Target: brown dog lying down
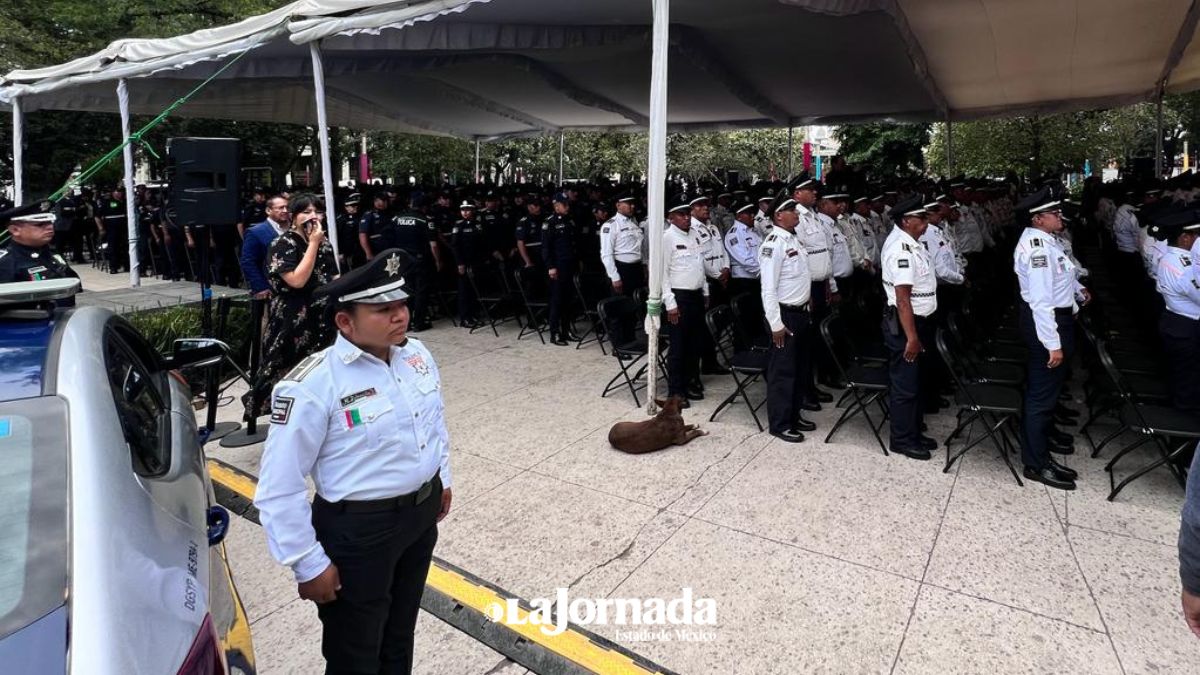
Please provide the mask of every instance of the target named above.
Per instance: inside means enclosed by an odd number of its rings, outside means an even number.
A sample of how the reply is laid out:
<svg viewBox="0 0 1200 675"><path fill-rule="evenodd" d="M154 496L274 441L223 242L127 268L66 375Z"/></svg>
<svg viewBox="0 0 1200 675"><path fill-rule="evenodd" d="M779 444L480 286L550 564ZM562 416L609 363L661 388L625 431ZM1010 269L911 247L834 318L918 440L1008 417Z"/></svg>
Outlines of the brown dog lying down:
<svg viewBox="0 0 1200 675"><path fill-rule="evenodd" d="M707 431L700 430L697 425L685 425L680 412L681 398L676 396L663 401L655 400L661 410L653 419L637 422L623 421L615 424L610 430L608 437L610 444L618 450L632 454L643 454L663 449L672 445L683 445L700 436L707 435Z"/></svg>

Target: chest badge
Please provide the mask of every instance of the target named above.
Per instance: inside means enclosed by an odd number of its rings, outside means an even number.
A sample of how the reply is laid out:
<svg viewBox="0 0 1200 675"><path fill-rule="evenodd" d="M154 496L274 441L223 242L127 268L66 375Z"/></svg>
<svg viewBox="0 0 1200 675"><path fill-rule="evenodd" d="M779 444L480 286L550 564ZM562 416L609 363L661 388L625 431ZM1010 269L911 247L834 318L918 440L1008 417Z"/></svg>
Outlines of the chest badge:
<svg viewBox="0 0 1200 675"><path fill-rule="evenodd" d="M404 362L411 367L418 376L426 376L432 371L421 354L415 354L413 355L404 357Z"/></svg>

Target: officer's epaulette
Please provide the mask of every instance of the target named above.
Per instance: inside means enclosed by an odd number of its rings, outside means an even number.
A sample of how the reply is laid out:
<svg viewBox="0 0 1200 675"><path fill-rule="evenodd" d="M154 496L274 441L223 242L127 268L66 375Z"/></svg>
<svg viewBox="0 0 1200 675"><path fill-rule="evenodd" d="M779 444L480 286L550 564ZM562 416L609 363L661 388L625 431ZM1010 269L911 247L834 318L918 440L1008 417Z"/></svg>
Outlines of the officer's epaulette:
<svg viewBox="0 0 1200 675"><path fill-rule="evenodd" d="M325 352L323 351L309 355L304 359L282 378L283 380L300 382L316 368L325 358Z"/></svg>
<svg viewBox="0 0 1200 675"><path fill-rule="evenodd" d="M910 245L902 242L901 246L903 251L910 252L912 250Z"/></svg>
<svg viewBox="0 0 1200 675"><path fill-rule="evenodd" d="M767 243L774 242L778 236L774 233L770 233L766 241L769 242Z"/></svg>
<svg viewBox="0 0 1200 675"><path fill-rule="evenodd" d="M9 254L9 250L5 247L0 247L0 259L1 259Z"/></svg>

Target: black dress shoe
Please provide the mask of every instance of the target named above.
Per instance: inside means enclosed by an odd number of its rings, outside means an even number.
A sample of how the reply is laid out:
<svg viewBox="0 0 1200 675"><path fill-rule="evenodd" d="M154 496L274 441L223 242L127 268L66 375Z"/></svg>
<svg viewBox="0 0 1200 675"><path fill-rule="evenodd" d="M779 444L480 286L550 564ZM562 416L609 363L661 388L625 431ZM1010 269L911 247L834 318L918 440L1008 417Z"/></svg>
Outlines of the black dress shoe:
<svg viewBox="0 0 1200 675"><path fill-rule="evenodd" d="M725 375L730 373L729 369L719 365L712 365L702 368L701 373L705 375Z"/></svg>
<svg viewBox="0 0 1200 675"><path fill-rule="evenodd" d="M1048 434L1049 439L1056 444L1061 445L1073 445L1074 437L1070 434L1065 433L1055 429L1051 428Z"/></svg>
<svg viewBox="0 0 1200 675"><path fill-rule="evenodd" d="M1053 424L1057 427L1068 427L1075 426L1079 424L1078 418L1066 417L1061 417L1056 414L1053 418Z"/></svg>
<svg viewBox="0 0 1200 675"><path fill-rule="evenodd" d="M931 455L930 451L922 448L915 448L891 447L890 452L906 456L913 459L920 460L927 460L931 459Z"/></svg>
<svg viewBox="0 0 1200 675"><path fill-rule="evenodd" d="M816 423L801 417L791 426L793 430L804 432L810 432L816 430Z"/></svg>
<svg viewBox="0 0 1200 675"><path fill-rule="evenodd" d="M684 398L681 402L679 407L682 409L686 409L691 407L690 401L686 398Z"/></svg>
<svg viewBox="0 0 1200 675"><path fill-rule="evenodd" d="M1047 465L1060 479L1073 481L1078 478L1078 474L1075 470L1068 467L1057 462L1051 458Z"/></svg>
<svg viewBox="0 0 1200 675"><path fill-rule="evenodd" d="M821 403L829 403L833 402L834 398L831 394L822 390L818 389L816 393L816 400Z"/></svg>
<svg viewBox="0 0 1200 675"><path fill-rule="evenodd" d="M922 449L929 450L934 450L939 446L939 442L937 440L927 436L922 435L920 438L920 444Z"/></svg>
<svg viewBox="0 0 1200 675"><path fill-rule="evenodd" d="M1070 479L1063 479L1056 473L1052 467L1048 466L1040 470L1036 470L1031 467L1025 466L1023 473L1024 477L1029 480L1041 483L1049 487L1064 490L1074 490L1076 486L1075 482Z"/></svg>
<svg viewBox="0 0 1200 675"><path fill-rule="evenodd" d="M822 380L818 380L818 384L833 389L843 389L847 386L845 382L836 378L829 378Z"/></svg>
<svg viewBox="0 0 1200 675"><path fill-rule="evenodd" d="M795 443L803 442L805 438L803 434L795 430L789 429L781 432L771 432L772 435L786 442Z"/></svg>
<svg viewBox="0 0 1200 675"><path fill-rule="evenodd" d="M812 412L816 412L821 410L822 408L820 404L814 401L802 401L799 406L803 410Z"/></svg>
<svg viewBox="0 0 1200 675"><path fill-rule="evenodd" d="M1055 454L1066 455L1074 454L1075 450L1073 444L1060 444L1052 439L1049 439L1047 445L1048 451Z"/></svg>
<svg viewBox="0 0 1200 675"><path fill-rule="evenodd" d="M578 342L582 341L583 338L574 332L572 331L566 334L566 339L570 341Z"/></svg>
<svg viewBox="0 0 1200 675"><path fill-rule="evenodd" d="M568 341L564 338L553 334L550 338L550 343L559 346L567 346L569 345Z"/></svg>
<svg viewBox="0 0 1200 675"><path fill-rule="evenodd" d="M686 393L687 399L699 401L704 399L704 395L702 391L694 388L689 388Z"/></svg>

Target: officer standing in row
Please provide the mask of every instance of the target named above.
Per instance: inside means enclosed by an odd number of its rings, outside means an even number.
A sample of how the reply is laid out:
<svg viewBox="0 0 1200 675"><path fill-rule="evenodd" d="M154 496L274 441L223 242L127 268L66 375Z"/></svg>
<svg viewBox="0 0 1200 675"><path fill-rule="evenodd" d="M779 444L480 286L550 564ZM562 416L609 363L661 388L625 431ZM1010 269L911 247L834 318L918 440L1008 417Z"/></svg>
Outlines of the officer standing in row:
<svg viewBox="0 0 1200 675"><path fill-rule="evenodd" d="M128 243L128 216L125 205L124 187L118 186L113 189L108 198L101 198L95 216L100 241L104 244L109 273L116 274L129 268Z"/></svg>
<svg viewBox="0 0 1200 675"><path fill-rule="evenodd" d="M681 196L668 201L667 219L670 224L662 234L663 275L662 301L667 317L667 329L671 347L667 357L668 391L670 396L679 396L682 400L681 407L690 407L689 400L703 400L703 393L697 385L704 338L707 334L704 318L709 299L709 288L706 282L704 263L705 247L691 227L691 206Z"/></svg>
<svg viewBox="0 0 1200 675"><path fill-rule="evenodd" d="M388 197L385 192L378 192L373 199L373 210L365 214L359 222L359 243L365 257L369 260L380 251L396 247L395 232L392 226L390 214L390 205Z"/></svg>
<svg viewBox="0 0 1200 675"><path fill-rule="evenodd" d="M838 288L833 275L832 252L833 243L831 233L822 225L813 209L817 202L819 184L814 180L802 177L792 188L791 198L797 203L798 224L795 232L806 249L812 287L810 294L810 325L808 341L804 348L812 355L818 344L817 326L827 313L830 300L836 299ZM804 363L807 371L803 376L808 384L808 393L801 405L804 410L819 411L822 403L832 402L832 396L817 387L813 376L815 356Z"/></svg>
<svg viewBox="0 0 1200 675"><path fill-rule="evenodd" d="M629 194L616 199L617 214L602 225L599 233L600 257L614 295L625 295L631 297L638 289L646 287L646 272L643 263L643 254L646 244L644 227L633 218L635 199ZM625 344L632 340L634 328L631 324L612 325L614 344Z"/></svg>
<svg viewBox="0 0 1200 675"><path fill-rule="evenodd" d="M337 216L335 224L337 232L343 270L349 270L362 265L366 259L359 240L360 225L362 216L359 210L361 199L360 194L356 192L349 194L343 205L343 212ZM264 205L264 219L265 217L265 203Z"/></svg>
<svg viewBox="0 0 1200 675"><path fill-rule="evenodd" d="M570 302L572 296L571 291L578 262L576 246L577 228L571 216L568 196L562 192L555 196L553 204L554 212L542 225L542 246L549 282L549 297L548 320L551 344L566 346L569 340L579 341L571 327Z"/></svg>
<svg viewBox="0 0 1200 675"><path fill-rule="evenodd" d="M729 289L731 297L743 293L760 293L759 279L760 273L759 250L763 240L754 227L754 220L758 207L753 204L746 204L735 211L733 224L725 235L724 244L730 260L730 274ZM794 201L790 209L795 213Z"/></svg>
<svg viewBox="0 0 1200 675"><path fill-rule="evenodd" d="M921 433L923 418L923 399L921 389L921 369L928 367L927 349L934 349L935 325L931 317L937 308L936 281L931 258L919 239L928 225L927 214L918 195L899 203L890 212L896 223L884 244L881 254L881 275L888 306L884 311L883 334L885 344L889 351L890 451L920 460L929 460L937 442Z"/></svg>
<svg viewBox="0 0 1200 675"><path fill-rule="evenodd" d="M449 512L452 500L448 434L438 368L426 346L407 335L409 317L401 251L391 249L315 292L334 300L334 320L339 333L333 345L306 358L275 386L256 500L272 557L292 569L301 599L315 601L322 626L322 651L329 673L411 673L415 626L440 522ZM311 476L317 494L309 506L306 479Z"/></svg>
<svg viewBox="0 0 1200 675"><path fill-rule="evenodd" d="M526 215L517 221L515 229L515 236L518 253L526 269L535 269L542 266L541 241L541 231L544 218L542 212L542 205L536 195L529 195L525 202Z"/></svg>
<svg viewBox="0 0 1200 675"><path fill-rule="evenodd" d="M435 284L435 273L442 268L436 225L415 208L414 197L409 197L405 207L392 218L397 247L409 254L413 261L406 274L408 285L412 292L410 314L410 330L415 333L433 327L429 315L430 300Z"/></svg>
<svg viewBox="0 0 1200 675"><path fill-rule="evenodd" d="M0 225L5 226L11 238L0 250L0 283L20 282L79 277L60 254L54 252L51 246L54 235L55 214L51 210L50 201L34 203L0 212ZM75 304L73 299L62 304Z"/></svg>
<svg viewBox="0 0 1200 675"><path fill-rule="evenodd" d="M1074 490L1077 476L1075 471L1056 462L1049 451L1072 452L1070 436L1057 431L1053 427L1053 414L1065 377L1066 369L1074 350L1074 314L1078 311L1077 298L1086 304L1091 297L1077 281L1072 263L1056 244L1052 235L1063 230L1062 202L1052 199L1049 188L1044 188L1014 207L1028 211L1030 223L1022 233L1013 254L1015 272L1019 281L1020 299L1018 305L1020 334L1029 351L1020 437L1025 478L1059 489Z"/></svg>
<svg viewBox="0 0 1200 675"><path fill-rule="evenodd" d="M807 347L809 328L809 300L812 287L805 247L795 233L799 220L796 201L781 197L781 202L772 209L774 228L761 245L758 255L761 262L761 299L766 320L772 333L772 344L768 355L767 378L767 402L770 433L784 441L798 443L804 440L803 431L815 430L815 424L802 418L801 406L808 391L808 385L803 378L808 369L804 366L811 355Z"/></svg>
<svg viewBox="0 0 1200 675"><path fill-rule="evenodd" d="M471 281L472 277L486 259L486 244L476 216L476 205L468 200L460 204L461 219L455 223L451 231L451 245L457 264L457 300L460 327L473 329L483 324L475 315L478 304Z"/></svg>
<svg viewBox="0 0 1200 675"><path fill-rule="evenodd" d="M1164 255L1159 259L1155 286L1166 304L1159 321L1159 329L1171 376L1171 402L1176 409L1200 414L1200 263L1193 251L1200 252L1200 210L1189 208L1162 218L1156 218L1155 228L1167 245Z"/></svg>

